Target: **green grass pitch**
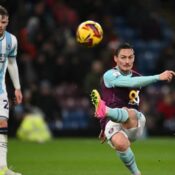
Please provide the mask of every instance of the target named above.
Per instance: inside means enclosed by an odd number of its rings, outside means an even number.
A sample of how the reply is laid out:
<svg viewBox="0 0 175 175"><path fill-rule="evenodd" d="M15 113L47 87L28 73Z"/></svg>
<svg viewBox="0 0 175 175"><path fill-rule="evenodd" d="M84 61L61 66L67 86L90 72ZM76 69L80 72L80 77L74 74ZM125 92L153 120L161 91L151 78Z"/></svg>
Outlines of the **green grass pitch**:
<svg viewBox="0 0 175 175"><path fill-rule="evenodd" d="M89 139L73 138L59 138L43 144L24 142L14 139L10 139L9 142L8 162L12 169L20 172L24 175L130 175L129 171L125 168L116 155L114 150L113 150L106 144L100 144L98 139L94 139L90 138ZM135 153L137 161L139 167L142 171L142 175L175 175L175 138L152 138L138 141L132 144L132 148Z"/></svg>

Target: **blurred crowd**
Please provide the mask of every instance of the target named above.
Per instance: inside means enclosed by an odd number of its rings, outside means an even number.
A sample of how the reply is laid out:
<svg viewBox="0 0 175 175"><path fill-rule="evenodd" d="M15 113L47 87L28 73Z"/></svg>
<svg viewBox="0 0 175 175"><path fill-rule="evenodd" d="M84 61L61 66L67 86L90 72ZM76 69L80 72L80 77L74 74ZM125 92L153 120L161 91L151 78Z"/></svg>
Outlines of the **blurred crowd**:
<svg viewBox="0 0 175 175"><path fill-rule="evenodd" d="M157 74L166 69L175 69L175 34L166 18L164 18L161 12L162 8L166 11L163 1L159 0L147 2L136 0L132 1L126 0L112 0L108 1L94 0L84 0L76 2L72 0L17 0L19 1L10 0L7 2L3 1L3 5L8 9L10 16L10 22L8 30L17 36L19 44L18 55L17 59L19 67L20 77L24 97L23 104L15 107L12 106L10 123L11 127L10 133L14 134L22 119L29 113L41 113L49 127L55 136L63 133L70 135L74 133L81 134L93 135L99 128L98 122L93 117L93 109L90 103L89 96L90 91L94 88L99 89L101 75L105 71L113 66L113 52L118 45L123 41L129 42L134 46L136 53L136 63L134 69L145 75ZM141 109L145 114L147 118L147 134L152 135L159 134L157 135L172 134L175 130L175 84L174 81L170 84L160 83L144 88L144 93L141 94ZM102 25L104 32L104 37L102 43L96 47L92 48L83 47L77 44L75 37L76 28L80 22L91 19L97 21ZM13 97L12 87L9 82L9 96Z"/></svg>

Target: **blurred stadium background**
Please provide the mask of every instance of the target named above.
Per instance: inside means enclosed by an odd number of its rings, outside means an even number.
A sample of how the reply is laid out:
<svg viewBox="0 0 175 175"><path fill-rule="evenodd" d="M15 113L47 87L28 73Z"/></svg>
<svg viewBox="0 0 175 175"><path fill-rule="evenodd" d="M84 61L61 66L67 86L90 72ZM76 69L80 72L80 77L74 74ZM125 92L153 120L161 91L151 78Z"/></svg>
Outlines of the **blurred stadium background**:
<svg viewBox="0 0 175 175"><path fill-rule="evenodd" d="M81 0L81 1L69 0L0 0L1 4L5 6L8 10L10 15L10 23L7 29L17 36L19 42L18 61L20 76L24 98L23 104L18 106L13 106L13 89L9 77L7 77L8 90L11 101L9 136L14 138L10 139L9 150L9 161L13 164L26 175L30 174L35 175L41 174L46 175L96 175L121 174L128 173L119 161L113 154L109 147L100 145L97 139L100 128L97 120L93 118L93 109L90 103L89 96L91 89L95 88L99 89L100 78L104 71L111 67L113 63L112 59L113 51L121 41L129 41L134 46L136 53L136 60L135 69L145 75L157 74L166 69L170 69L175 70L175 26L174 17L175 1L171 0L141 0L112 0L108 1L94 0ZM142 140L135 143L133 148L136 153L139 164L144 171L145 175L159 174L160 175L173 175L175 171L174 166L174 159L175 113L175 81L173 80L170 84L160 83L144 88L144 93L141 94L141 109L145 114L147 118L147 123L144 136L148 138L147 140ZM59 138L42 145L31 143L20 142L15 139L17 131L22 121L29 115L38 114L44 118L54 138ZM102 43L94 48L87 48L79 46L75 40L75 30L79 23L89 19L95 20L100 23L104 30L104 38ZM89 137L85 139L71 138L73 137ZM162 137L159 139L150 139L154 136ZM163 136L171 137L171 139L163 138Z"/></svg>
<svg viewBox="0 0 175 175"><path fill-rule="evenodd" d="M135 69L145 75L157 74L166 69L175 69L175 32L174 11L175 5L174 1L169 0L141 1L135 0L131 2L128 0L118 0L102 1L84 0L76 2L72 0L14 0L2 1L2 3L8 10L10 14L10 23L7 29L15 34L19 40L18 61L23 92L24 94L24 104L14 107L12 105L9 136L15 136L18 127L26 114L36 112L41 113L55 137L64 136L96 136L99 131L99 126L97 120L92 118L93 110L89 100L89 93L94 88L99 89L99 83L101 74L113 65L113 51L121 41L128 41L134 46L136 53L136 62ZM172 135L175 131L175 81L170 84L166 84L162 83L147 87L141 95L141 110L147 115L147 128L145 133L149 136L156 135ZM75 40L75 31L79 23L89 19L97 21L102 25L104 32L104 38L102 43L98 46L94 48L87 48L79 46ZM7 78L9 95L13 97L11 82Z"/></svg>

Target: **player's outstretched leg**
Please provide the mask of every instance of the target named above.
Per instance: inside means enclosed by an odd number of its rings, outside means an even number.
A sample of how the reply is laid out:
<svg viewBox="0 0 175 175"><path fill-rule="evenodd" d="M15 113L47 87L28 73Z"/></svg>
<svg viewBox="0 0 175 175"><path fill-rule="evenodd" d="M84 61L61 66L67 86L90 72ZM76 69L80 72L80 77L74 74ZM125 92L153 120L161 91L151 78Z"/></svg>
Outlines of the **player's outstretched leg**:
<svg viewBox="0 0 175 175"><path fill-rule="evenodd" d="M113 109L106 106L105 102L102 100L98 91L94 89L93 91L92 89L91 95L91 99L92 103L95 107L95 114L97 118L102 118L107 117L111 119L113 121L118 122L120 123L125 122L127 121L129 116L128 117L128 113L126 109L122 108L113 108Z"/></svg>
<svg viewBox="0 0 175 175"><path fill-rule="evenodd" d="M23 175L20 173L18 173L11 170L6 167L2 167L4 168L0 168L0 175Z"/></svg>
<svg viewBox="0 0 175 175"><path fill-rule="evenodd" d="M97 118L102 118L106 117L106 106L104 101L102 100L98 91L94 89L93 91L92 89L91 95L91 99L93 106L94 104L95 110L95 114Z"/></svg>

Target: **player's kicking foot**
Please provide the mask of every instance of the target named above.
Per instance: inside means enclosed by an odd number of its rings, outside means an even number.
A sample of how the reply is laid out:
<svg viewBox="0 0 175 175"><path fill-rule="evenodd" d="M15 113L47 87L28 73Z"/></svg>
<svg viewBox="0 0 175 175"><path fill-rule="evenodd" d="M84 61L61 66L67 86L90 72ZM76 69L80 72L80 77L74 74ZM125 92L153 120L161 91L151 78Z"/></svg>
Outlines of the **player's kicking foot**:
<svg viewBox="0 0 175 175"><path fill-rule="evenodd" d="M97 118L102 118L106 117L106 106L104 101L102 100L101 99L100 95L97 90L93 89L95 90L92 90L91 95L91 99L93 106L94 104L95 110L95 114Z"/></svg>
<svg viewBox="0 0 175 175"><path fill-rule="evenodd" d="M5 167L1 169L0 170L0 175L23 175L20 173L14 172L6 167Z"/></svg>

